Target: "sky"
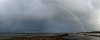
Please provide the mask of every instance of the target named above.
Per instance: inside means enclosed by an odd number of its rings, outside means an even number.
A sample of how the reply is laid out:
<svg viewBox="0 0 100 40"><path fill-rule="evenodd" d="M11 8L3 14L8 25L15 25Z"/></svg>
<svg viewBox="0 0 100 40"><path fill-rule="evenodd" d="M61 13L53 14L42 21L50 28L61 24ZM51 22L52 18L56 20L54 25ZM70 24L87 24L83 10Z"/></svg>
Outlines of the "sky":
<svg viewBox="0 0 100 40"><path fill-rule="evenodd" d="M0 32L11 32L26 33L58 33L73 32L79 32L94 31L100 31L100 20L99 22L100 18L100 0L0 0Z"/></svg>

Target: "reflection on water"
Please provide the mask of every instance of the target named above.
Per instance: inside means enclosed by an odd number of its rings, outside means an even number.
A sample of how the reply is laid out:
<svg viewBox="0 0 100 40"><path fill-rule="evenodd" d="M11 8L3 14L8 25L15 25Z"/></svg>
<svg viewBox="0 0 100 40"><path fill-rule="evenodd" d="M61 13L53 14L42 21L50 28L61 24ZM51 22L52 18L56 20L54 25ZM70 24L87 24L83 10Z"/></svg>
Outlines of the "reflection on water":
<svg viewBox="0 0 100 40"><path fill-rule="evenodd" d="M100 37L91 37L91 40L100 40Z"/></svg>
<svg viewBox="0 0 100 40"><path fill-rule="evenodd" d="M81 39L78 40L100 40L100 37L85 37Z"/></svg>
<svg viewBox="0 0 100 40"><path fill-rule="evenodd" d="M69 37L70 40L100 40L100 37L88 36L86 36L78 34L71 34Z"/></svg>

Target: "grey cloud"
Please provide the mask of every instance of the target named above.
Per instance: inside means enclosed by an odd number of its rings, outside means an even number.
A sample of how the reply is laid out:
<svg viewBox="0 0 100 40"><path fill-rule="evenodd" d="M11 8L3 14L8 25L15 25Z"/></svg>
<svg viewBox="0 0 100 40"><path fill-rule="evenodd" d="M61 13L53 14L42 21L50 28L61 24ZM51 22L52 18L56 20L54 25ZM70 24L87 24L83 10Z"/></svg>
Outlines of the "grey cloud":
<svg viewBox="0 0 100 40"><path fill-rule="evenodd" d="M57 33L62 32L83 32L84 30L89 31L93 31L93 28L91 26L93 25L89 25L91 24L86 21L90 20L91 16L91 13L95 10L93 9L88 6L88 1L90 0L86 1L88 0L10 0L6 2L5 2L6 0L4 2L0 4L1 5L0 8L0 32L39 32L37 33L44 32L53 32Z"/></svg>
<svg viewBox="0 0 100 40"><path fill-rule="evenodd" d="M100 0L92 0L91 2L91 6L92 4L95 9L100 9Z"/></svg>

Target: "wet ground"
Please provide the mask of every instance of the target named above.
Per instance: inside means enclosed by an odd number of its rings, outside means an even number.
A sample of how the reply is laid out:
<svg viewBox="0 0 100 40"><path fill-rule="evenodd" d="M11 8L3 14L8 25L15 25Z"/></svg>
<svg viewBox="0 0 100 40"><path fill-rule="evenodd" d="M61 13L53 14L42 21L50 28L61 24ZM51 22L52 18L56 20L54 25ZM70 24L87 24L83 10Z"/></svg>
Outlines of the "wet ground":
<svg viewBox="0 0 100 40"><path fill-rule="evenodd" d="M31 40L37 40L37 39L40 40L41 39L41 40L43 39L43 40L58 40L59 39L59 40L100 40L100 33L65 33L64 35L63 33L42 33L42 34L41 33L38 33L38 34L37 33L36 34L32 34L32 33L31 34L13 34L12 32L11 34L9 33L9 34L0 34L0 40L3 40L4 39L5 40L5 39L8 40L8 39L11 39L12 40L12 39L14 40L17 39L17 40L21 40L22 39L22 40L25 40L26 39L26 40L30 40L31 39ZM14 39L14 38L16 38ZM24 39L24 38L26 38Z"/></svg>
<svg viewBox="0 0 100 40"><path fill-rule="evenodd" d="M95 33L91 34L89 33L85 33L83 34L70 34L68 38L71 40L100 40L100 36L99 38L100 34Z"/></svg>

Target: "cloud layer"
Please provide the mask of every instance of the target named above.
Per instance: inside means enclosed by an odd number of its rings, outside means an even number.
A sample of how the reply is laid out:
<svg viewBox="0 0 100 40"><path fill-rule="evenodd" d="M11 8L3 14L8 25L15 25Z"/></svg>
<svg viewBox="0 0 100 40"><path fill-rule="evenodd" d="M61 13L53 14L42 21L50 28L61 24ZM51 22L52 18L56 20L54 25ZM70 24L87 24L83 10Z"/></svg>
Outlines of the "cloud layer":
<svg viewBox="0 0 100 40"><path fill-rule="evenodd" d="M94 31L98 30L98 31L100 30L96 28L99 28L100 24L99 26L100 23L98 23L96 22L98 22L99 22L100 18L99 20L100 15L99 13L99 9L96 9L94 5L95 5L95 4L94 0L92 3L91 0L0 0L0 32L31 32L35 33L46 32L54 33L65 32L77 32L90 31ZM99 4L98 2L97 4ZM96 25L95 23L96 23L97 23Z"/></svg>

